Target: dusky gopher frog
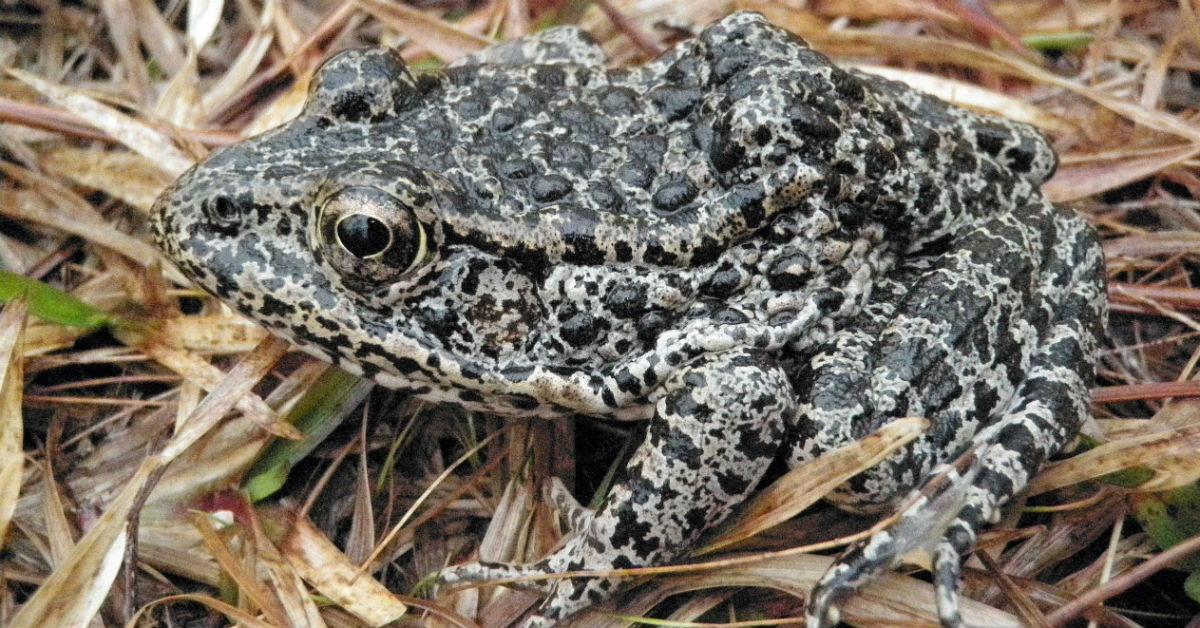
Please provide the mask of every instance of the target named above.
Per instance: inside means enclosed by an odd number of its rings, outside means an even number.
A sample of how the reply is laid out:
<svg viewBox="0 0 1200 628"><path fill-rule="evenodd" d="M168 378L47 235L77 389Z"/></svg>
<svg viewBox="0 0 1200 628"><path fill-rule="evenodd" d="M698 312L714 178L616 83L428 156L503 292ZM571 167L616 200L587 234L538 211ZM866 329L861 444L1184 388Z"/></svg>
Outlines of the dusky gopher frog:
<svg viewBox="0 0 1200 628"><path fill-rule="evenodd" d="M955 585L976 534L1054 453L1071 439L1087 416L1093 353L1105 319L1103 259L1094 235L1081 218L1048 202L1038 190L1057 162L1044 137L1028 126L965 111L901 85L841 68L759 15L739 12L639 68L606 69L602 51L577 29L559 28L490 48L436 73L414 76L395 52L378 48L341 53L319 69L303 114L279 128L217 152L182 176L157 202L153 226L163 250L199 285L314 355L420 397L503 415L555 417L578 414L651 421L646 439L597 511L582 509L562 489L555 493L575 532L562 548L534 565L472 564L443 572L446 581L655 565L678 559L754 489L773 459L802 463L904 416L926 417L932 426L924 436L830 496L841 507L861 511L890 509L913 491L934 491L910 505L890 529L849 550L816 586L806 612L813 627L835 623L838 601L915 548L932 551L941 619L959 624ZM547 598L528 624L548 625L610 595L617 580L586 578L542 581Z"/></svg>

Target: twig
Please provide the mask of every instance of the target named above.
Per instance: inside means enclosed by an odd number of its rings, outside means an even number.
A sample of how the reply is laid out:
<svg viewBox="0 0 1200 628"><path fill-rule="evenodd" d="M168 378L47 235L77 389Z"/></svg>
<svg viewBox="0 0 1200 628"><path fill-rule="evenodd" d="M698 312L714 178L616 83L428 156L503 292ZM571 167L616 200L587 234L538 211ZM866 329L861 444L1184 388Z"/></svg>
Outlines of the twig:
<svg viewBox="0 0 1200 628"><path fill-rule="evenodd" d="M594 4L601 9L614 25L629 38L631 42L645 54L651 57L657 57L664 51L660 44L656 41L632 20L613 7L608 0L595 0Z"/></svg>
<svg viewBox="0 0 1200 628"><path fill-rule="evenodd" d="M1186 540L1166 550L1105 584L1078 597L1049 614L1047 619L1051 626L1062 626L1073 620L1087 609L1123 592L1146 579L1153 574L1200 550L1200 534Z"/></svg>
<svg viewBox="0 0 1200 628"><path fill-rule="evenodd" d="M1109 386L1093 389L1091 393L1092 403L1110 403L1183 397L1195 397L1200 396L1200 381L1186 381L1182 382L1162 382Z"/></svg>
<svg viewBox="0 0 1200 628"><path fill-rule="evenodd" d="M1114 301L1137 304L1144 300L1150 300L1182 309L1200 309L1200 289L1193 288L1141 285L1115 282L1109 284L1109 296Z"/></svg>

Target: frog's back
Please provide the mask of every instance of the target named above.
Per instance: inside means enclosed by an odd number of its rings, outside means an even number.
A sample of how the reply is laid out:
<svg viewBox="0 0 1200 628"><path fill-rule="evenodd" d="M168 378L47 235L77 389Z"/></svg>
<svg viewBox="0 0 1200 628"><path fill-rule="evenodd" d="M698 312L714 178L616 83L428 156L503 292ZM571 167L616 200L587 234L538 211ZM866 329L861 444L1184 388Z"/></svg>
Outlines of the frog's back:
<svg viewBox="0 0 1200 628"><path fill-rule="evenodd" d="M823 314L816 327L834 328L834 320L854 313L866 293L857 278L888 265L887 255L935 242L987 214L1026 205L1055 162L1041 134L1025 126L962 111L899 84L840 69L796 37L753 14L740 14L721 22L657 60L630 70L605 69L600 52L571 37L492 51L426 81L420 105L409 107L372 135L426 170L446 176L467 198L444 216L452 239L538 268L544 310L561 324L532 339L523 351L539 360L575 366L613 364L653 352L661 331L702 329L714 323L786 326L797 315L795 304L822 292ZM804 344L819 341L821 334L809 332Z"/></svg>
<svg viewBox="0 0 1200 628"><path fill-rule="evenodd" d="M294 338L310 339L327 356L442 387L504 391L524 384L517 375L543 365L581 376L545 375L566 394L535 392L593 412L642 402L630 384L610 399L593 392L591 376L626 369L652 387L660 378L640 374L721 346L796 347L857 310L875 277L906 251L942 237L981 214L1004 212L1029 201L1054 160L1034 130L959 112L901 86L842 71L795 37L750 13L719 22L656 61L635 69L606 69L598 50L568 29L495 49L439 74L415 77L387 50L349 52L328 62L318 76L304 114L286 126L220 152L182 179L158 213L161 241L202 284ZM333 225L388 227L377 243L362 230L361 251L383 250L398 260L351 252ZM283 288L295 302L320 304L314 313L275 305Z"/></svg>
<svg viewBox="0 0 1200 628"><path fill-rule="evenodd" d="M754 234L782 211L808 213L829 208L901 228L927 242L959 227L969 206L1006 210L1025 204L1054 167L1054 155L1039 133L1024 125L964 112L898 84L838 68L800 39L751 13L725 20L657 60L632 70L605 69L599 51L572 42L485 58L450 69L440 79L428 81L423 103L400 113L389 129L373 129L375 140L448 177L469 197L459 218L459 235L484 248L526 250L554 261L684 266L713 262L731 244ZM647 233L662 233L661 242L639 248L636 242Z"/></svg>

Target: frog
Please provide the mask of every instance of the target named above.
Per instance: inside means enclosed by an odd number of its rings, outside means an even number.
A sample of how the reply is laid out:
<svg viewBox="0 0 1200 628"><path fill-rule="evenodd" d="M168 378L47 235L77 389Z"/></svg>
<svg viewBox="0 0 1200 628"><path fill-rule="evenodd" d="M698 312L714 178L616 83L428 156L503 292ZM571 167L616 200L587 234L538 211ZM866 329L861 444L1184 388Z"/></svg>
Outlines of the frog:
<svg viewBox="0 0 1200 628"><path fill-rule="evenodd" d="M960 108L899 83L844 68L757 13L739 11L641 65L609 68L603 49L578 27L556 27L484 49L437 70L414 74L392 48L341 51L315 71L304 108L291 122L213 153L166 189L153 206L151 229L165 256L201 288L310 354L415 397L500 416L558 419L582 415L620 421L649 421L645 437L598 508L585 508L558 482L547 491L570 531L560 547L534 564L479 562L449 567L439 575L444 584L523 578L544 597L524 625L554 626L611 596L625 581L609 576L554 578L554 574L662 565L680 560L754 492L776 461L799 466L906 416L923 417L930 426L920 437L832 492L828 500L846 511L895 514L894 522L841 554L811 592L804 612L812 628L837 624L840 606L862 586L917 552L930 555L939 619L946 626L962 625L958 598L961 564L980 533L1089 419L1088 392L1106 319L1104 261L1095 232L1081 216L1048 201L1040 189L1058 162L1048 140L1032 126Z"/></svg>

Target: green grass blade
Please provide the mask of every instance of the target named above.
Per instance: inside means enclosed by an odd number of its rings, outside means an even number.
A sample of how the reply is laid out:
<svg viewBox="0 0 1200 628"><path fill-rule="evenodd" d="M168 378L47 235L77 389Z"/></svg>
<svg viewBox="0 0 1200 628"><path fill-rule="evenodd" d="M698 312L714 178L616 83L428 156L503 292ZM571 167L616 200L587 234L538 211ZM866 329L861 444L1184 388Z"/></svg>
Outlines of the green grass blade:
<svg viewBox="0 0 1200 628"><path fill-rule="evenodd" d="M65 326L94 330L118 322L114 317L58 289L41 282L16 273L0 270L0 300L5 303L24 295L28 300L30 313L45 321Z"/></svg>
<svg viewBox="0 0 1200 628"><path fill-rule="evenodd" d="M277 439L252 468L245 483L245 489L251 501L257 502L273 494L282 487L294 465L314 450L341 422L345 415L364 400L373 383L331 366L328 371L310 388L284 419L299 429L307 437L298 441Z"/></svg>
<svg viewBox="0 0 1200 628"><path fill-rule="evenodd" d="M1026 35L1022 37L1022 42L1031 49L1043 52L1051 51L1066 52L1077 52L1086 48L1095 38L1093 33L1082 31L1062 32Z"/></svg>

